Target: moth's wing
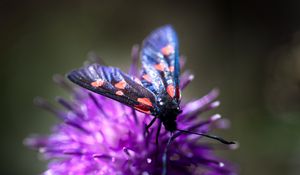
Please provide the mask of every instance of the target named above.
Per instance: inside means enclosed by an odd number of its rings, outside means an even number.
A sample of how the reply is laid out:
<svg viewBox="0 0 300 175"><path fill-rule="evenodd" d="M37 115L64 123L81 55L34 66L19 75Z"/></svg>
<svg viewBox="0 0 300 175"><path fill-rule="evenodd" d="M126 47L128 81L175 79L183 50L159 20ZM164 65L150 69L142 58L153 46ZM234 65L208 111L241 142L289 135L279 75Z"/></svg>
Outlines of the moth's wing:
<svg viewBox="0 0 300 175"><path fill-rule="evenodd" d="M155 95L150 91L145 88L137 79L130 76L124 73L119 69L114 67L110 67L102 66L98 64L91 64L76 70L71 71L67 76L71 81L80 86L87 89L99 94L115 100L120 102L126 105L134 108L144 113L153 114L156 102Z"/></svg>
<svg viewBox="0 0 300 175"><path fill-rule="evenodd" d="M166 25L153 31L148 37L144 40L141 52L142 72L142 82L146 88L152 91L155 95L160 96L166 93L171 97L171 99L175 98L178 102L180 98L179 79L180 70L179 61L179 55L178 46L177 35L174 29L170 25Z"/></svg>

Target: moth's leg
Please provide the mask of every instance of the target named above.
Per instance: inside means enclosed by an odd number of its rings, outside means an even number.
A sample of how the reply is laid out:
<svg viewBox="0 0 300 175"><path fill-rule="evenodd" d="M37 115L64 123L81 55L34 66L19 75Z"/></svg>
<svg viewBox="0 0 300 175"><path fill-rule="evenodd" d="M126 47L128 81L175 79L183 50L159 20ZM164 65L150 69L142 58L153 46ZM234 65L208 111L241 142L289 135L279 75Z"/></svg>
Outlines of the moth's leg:
<svg viewBox="0 0 300 175"><path fill-rule="evenodd" d="M171 132L170 136L164 151L162 158L162 162L163 166L162 171L162 175L167 175L167 153L170 145L173 138L173 132Z"/></svg>
<svg viewBox="0 0 300 175"><path fill-rule="evenodd" d="M156 138L156 143L158 149L158 140L161 128L162 122L160 121L157 129Z"/></svg>
<svg viewBox="0 0 300 175"><path fill-rule="evenodd" d="M153 125L157 118L155 116L150 122L149 124L145 126L145 131L148 135L149 133L149 128Z"/></svg>

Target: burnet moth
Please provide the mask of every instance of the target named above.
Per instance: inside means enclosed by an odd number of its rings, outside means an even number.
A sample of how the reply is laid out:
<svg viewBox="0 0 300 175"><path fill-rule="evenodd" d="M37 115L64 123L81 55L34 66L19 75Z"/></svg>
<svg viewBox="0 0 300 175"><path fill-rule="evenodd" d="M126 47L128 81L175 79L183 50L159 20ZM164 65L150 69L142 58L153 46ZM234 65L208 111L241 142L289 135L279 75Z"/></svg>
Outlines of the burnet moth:
<svg viewBox="0 0 300 175"><path fill-rule="evenodd" d="M153 116L152 120L146 127L147 131L158 118L159 124L156 137L156 143L158 143L158 138L162 124L171 134L162 158L165 165L162 174L166 174L166 153L176 131L181 133L190 134L194 134L203 136L217 140L225 144L234 144L234 142L227 141L219 137L202 133L198 133L177 128L176 119L181 112L180 104L181 96L179 85L180 66L179 61L179 49L177 35L172 26L166 25L154 30L143 42L140 53L140 57L142 65L141 73L140 77L129 75L123 72L118 68L101 65L96 63L88 65L76 70L71 71L67 76L74 83L84 88L117 101L135 109L143 113L149 114Z"/></svg>

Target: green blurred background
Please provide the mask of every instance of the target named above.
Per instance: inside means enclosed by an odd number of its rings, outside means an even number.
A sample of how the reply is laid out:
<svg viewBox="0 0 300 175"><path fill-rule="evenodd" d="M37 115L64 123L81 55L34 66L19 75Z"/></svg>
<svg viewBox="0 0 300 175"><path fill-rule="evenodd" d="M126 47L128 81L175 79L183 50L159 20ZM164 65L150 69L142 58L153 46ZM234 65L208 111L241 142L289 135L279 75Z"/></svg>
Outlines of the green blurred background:
<svg viewBox="0 0 300 175"><path fill-rule="evenodd" d="M217 152L240 166L240 174L254 175L296 175L300 174L300 43L300 3L292 0L271 2L239 1L216 1L210 0L177 2L173 1L126 1L122 0L100 1L30 1L2 1L0 3L0 11L1 105L1 130L0 161L1 175L32 175L41 173L46 167L45 162L40 161L37 153L23 146L23 139L31 133L48 133L52 125L58 122L53 116L33 106L32 99L38 95L52 100L56 96L68 96L65 92L53 84L52 75L56 73L63 74L83 63L88 52L92 50L99 54L108 64L120 67L124 70L129 67L131 46L136 43L141 43L142 39L152 30L164 24L172 24L178 32L181 52L186 55L188 59L186 67L194 73L196 78L184 94L186 99L194 99L203 95L216 86L220 88L222 105L217 111L231 120L231 130L215 132L220 135L240 141L240 149L232 151L223 151Z"/></svg>

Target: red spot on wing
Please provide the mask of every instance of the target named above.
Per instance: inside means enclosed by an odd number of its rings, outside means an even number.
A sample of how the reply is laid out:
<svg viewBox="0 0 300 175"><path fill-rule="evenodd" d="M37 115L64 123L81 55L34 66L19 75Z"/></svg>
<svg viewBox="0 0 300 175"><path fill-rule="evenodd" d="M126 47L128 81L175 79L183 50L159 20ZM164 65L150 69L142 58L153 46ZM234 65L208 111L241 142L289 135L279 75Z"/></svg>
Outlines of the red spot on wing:
<svg viewBox="0 0 300 175"><path fill-rule="evenodd" d="M117 94L115 95L121 96L125 94L121 91L119 90L118 91L117 90L115 94Z"/></svg>
<svg viewBox="0 0 300 175"><path fill-rule="evenodd" d="M165 67L166 66L162 63L157 64L155 65L155 69L159 70L160 71L164 71Z"/></svg>
<svg viewBox="0 0 300 175"><path fill-rule="evenodd" d="M173 85L168 85L167 88L167 93L173 98L175 95L175 89Z"/></svg>
<svg viewBox="0 0 300 175"><path fill-rule="evenodd" d="M142 105L135 105L134 108L139 111L147 114L151 114L149 107Z"/></svg>
<svg viewBox="0 0 300 175"><path fill-rule="evenodd" d="M127 84L125 81L126 80L121 80L121 81L115 84L114 86L119 89L125 89L125 88Z"/></svg>
<svg viewBox="0 0 300 175"><path fill-rule="evenodd" d="M151 82L151 79L149 75L147 74L145 74L141 77L144 79L149 82Z"/></svg>
<svg viewBox="0 0 300 175"><path fill-rule="evenodd" d="M104 82L102 79L97 79L96 81L92 82L91 81L91 86L95 87L96 88L103 86Z"/></svg>
<svg viewBox="0 0 300 175"><path fill-rule="evenodd" d="M180 87L176 87L176 97L177 99L181 99L181 92L179 88Z"/></svg>
<svg viewBox="0 0 300 175"><path fill-rule="evenodd" d="M169 44L169 45L166 46L161 49L162 54L166 56L170 56L169 55L174 53L175 51L173 46Z"/></svg>
<svg viewBox="0 0 300 175"><path fill-rule="evenodd" d="M138 98L137 101L145 105L153 107L153 106L149 98Z"/></svg>

